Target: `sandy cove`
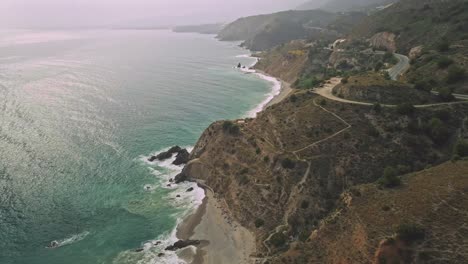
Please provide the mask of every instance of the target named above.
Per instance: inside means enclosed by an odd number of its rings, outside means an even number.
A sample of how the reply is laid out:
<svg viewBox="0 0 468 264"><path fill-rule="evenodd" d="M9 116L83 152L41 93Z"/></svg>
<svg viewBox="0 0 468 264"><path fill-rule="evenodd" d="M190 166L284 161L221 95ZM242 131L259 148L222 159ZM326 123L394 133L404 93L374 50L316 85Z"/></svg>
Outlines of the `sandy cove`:
<svg viewBox="0 0 468 264"><path fill-rule="evenodd" d="M203 241L197 248L196 253L189 249L180 251L178 256L189 263L196 264L245 264L250 263L249 259L251 254L255 253L255 239L254 235L231 218L226 205L223 200L216 198L214 193L211 190L205 189L206 196L203 201L202 205L196 210L196 212L184 220L177 228L177 238L184 240L189 239Z"/></svg>

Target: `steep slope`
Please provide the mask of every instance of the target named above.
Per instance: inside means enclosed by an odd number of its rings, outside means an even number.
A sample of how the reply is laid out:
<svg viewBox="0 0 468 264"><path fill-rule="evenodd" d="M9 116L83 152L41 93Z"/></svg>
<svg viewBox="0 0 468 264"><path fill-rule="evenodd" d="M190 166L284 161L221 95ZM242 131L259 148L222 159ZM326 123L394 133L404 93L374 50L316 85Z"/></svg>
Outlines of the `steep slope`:
<svg viewBox="0 0 468 264"><path fill-rule="evenodd" d="M282 256L277 258L270 263L390 263L468 263L468 228L466 224L468 220L468 161L460 161L455 163L449 162L436 167L402 177L403 182L402 187L394 189L383 189L375 184L357 186L344 193L341 198L341 204L334 214L321 222L319 228L313 232L306 242L296 246Z"/></svg>
<svg viewBox="0 0 468 264"><path fill-rule="evenodd" d="M236 122L223 121L214 123L204 132L191 154L191 160L181 175L202 180L225 200L233 216L256 234L258 257L273 256L290 248L318 227L318 223L329 216L336 206L342 192L352 186L377 181L382 175L385 167L394 167L401 173L420 170L431 164L436 164L450 159L454 144L461 135L463 124L468 114L467 105L443 106L439 108L419 109L409 115L385 108L375 112L371 107L347 105L321 99L306 91L296 93L287 100L268 109L255 119Z"/></svg>
<svg viewBox="0 0 468 264"><path fill-rule="evenodd" d="M411 67L407 73L405 80L414 84L421 89L428 90L437 90L445 94L447 98L451 98L450 92L463 93L468 93L468 79L466 75L466 66L468 62L468 37L466 33L468 29L468 0L454 0L450 1L438 0L402 0L386 9L371 16L353 30L353 38L371 38L371 43L375 46L394 46L397 52L409 55L411 59Z"/></svg>
<svg viewBox="0 0 468 264"><path fill-rule="evenodd" d="M354 29L353 36L370 38L375 34L381 32L390 32L397 35L397 48L399 52L408 53L411 48L421 45L428 46L433 46L439 43L442 37L451 40L458 40L467 37L464 33L468 30L466 20L468 17L468 2L465 0L453 0L449 1L443 0L402 0L381 11L370 16Z"/></svg>

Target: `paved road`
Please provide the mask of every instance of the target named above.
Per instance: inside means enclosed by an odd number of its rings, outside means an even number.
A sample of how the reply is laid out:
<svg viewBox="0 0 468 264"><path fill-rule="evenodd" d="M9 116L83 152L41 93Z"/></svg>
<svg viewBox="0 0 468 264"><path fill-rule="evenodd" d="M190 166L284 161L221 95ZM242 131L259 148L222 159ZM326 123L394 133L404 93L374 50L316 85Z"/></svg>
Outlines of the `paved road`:
<svg viewBox="0 0 468 264"><path fill-rule="evenodd" d="M341 78L336 77L331 79L329 83L325 85L321 88L316 88L314 91L315 93L320 95L331 100L332 100L344 103L352 104L369 106L373 106L375 104L373 103L361 102L357 101L349 100L337 97L338 96L333 95L333 88L341 82ZM444 105L448 105L461 104L468 103L468 101L457 101L459 102L454 102L440 103L420 105L415 105L416 108L425 108L439 106ZM392 108L397 107L397 105L381 104L382 107L388 107ZM465 97L465 99L463 100L468 100L468 96L462 95L460 95Z"/></svg>
<svg viewBox="0 0 468 264"><path fill-rule="evenodd" d="M400 54L394 53L394 56L398 59L398 63L394 66L388 70L390 76L392 80L398 80L398 77L402 75L403 73L409 69L410 65L410 60L407 56Z"/></svg>

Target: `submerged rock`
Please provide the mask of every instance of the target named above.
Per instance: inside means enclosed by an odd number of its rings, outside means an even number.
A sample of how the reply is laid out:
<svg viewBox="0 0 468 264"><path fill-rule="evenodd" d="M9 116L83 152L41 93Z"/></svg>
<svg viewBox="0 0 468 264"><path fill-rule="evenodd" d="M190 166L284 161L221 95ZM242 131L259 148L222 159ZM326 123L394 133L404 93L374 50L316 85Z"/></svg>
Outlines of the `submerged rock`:
<svg viewBox="0 0 468 264"><path fill-rule="evenodd" d="M145 249L141 248L137 248L139 249L135 249L135 252L141 252Z"/></svg>
<svg viewBox="0 0 468 264"><path fill-rule="evenodd" d="M190 154L186 149L183 149L179 151L174 162L172 163L175 165L180 165L188 163Z"/></svg>
<svg viewBox="0 0 468 264"><path fill-rule="evenodd" d="M200 244L200 241L198 240L179 240L172 245L165 248L167 249L164 250L172 251L176 251L176 250L184 248L190 246L195 246Z"/></svg>

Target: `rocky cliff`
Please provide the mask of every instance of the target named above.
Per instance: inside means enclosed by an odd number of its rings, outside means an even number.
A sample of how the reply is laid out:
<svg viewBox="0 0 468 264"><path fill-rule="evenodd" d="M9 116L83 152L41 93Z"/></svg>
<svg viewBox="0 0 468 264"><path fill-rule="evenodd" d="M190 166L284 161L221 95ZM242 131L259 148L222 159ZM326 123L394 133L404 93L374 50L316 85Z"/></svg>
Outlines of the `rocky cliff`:
<svg viewBox="0 0 468 264"><path fill-rule="evenodd" d="M452 148L460 134L463 122L468 113L467 107L463 105L450 106L450 115L445 108L420 109L410 115L403 115L395 110L385 108L376 113L371 107L344 105L320 98L304 90L293 95L288 99L267 109L255 119L215 122L203 133L191 154L191 161L183 171L186 177L202 180L225 200L233 216L246 227L255 232L258 250L256 257L273 260L275 256L285 256L281 253L302 244L340 205L340 198L344 191L358 185L374 182L383 176L385 167L392 167L400 173L424 169L428 164L435 164L448 160L452 155ZM446 129L441 137L426 128L437 117ZM319 263L315 262L298 262L303 263Z"/></svg>

